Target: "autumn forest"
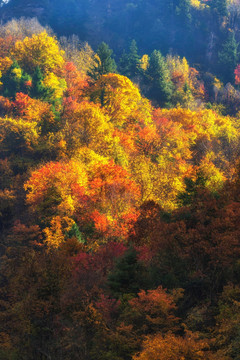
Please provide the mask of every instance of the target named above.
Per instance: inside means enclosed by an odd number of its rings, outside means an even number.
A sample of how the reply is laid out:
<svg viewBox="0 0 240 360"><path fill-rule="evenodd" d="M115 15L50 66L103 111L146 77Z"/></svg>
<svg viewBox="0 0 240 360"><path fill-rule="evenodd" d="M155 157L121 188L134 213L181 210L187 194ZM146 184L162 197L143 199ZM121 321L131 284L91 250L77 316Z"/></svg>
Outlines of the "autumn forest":
<svg viewBox="0 0 240 360"><path fill-rule="evenodd" d="M85 1L76 0L40 1L0 1L0 330L0 360L240 360L240 32L240 2L236 0L137 0L130 3L126 1Z"/></svg>

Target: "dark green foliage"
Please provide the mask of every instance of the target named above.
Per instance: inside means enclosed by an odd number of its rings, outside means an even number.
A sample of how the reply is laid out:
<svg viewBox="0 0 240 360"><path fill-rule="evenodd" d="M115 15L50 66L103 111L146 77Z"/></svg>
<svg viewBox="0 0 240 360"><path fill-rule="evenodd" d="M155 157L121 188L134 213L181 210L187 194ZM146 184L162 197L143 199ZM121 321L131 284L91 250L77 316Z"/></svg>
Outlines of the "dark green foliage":
<svg viewBox="0 0 240 360"><path fill-rule="evenodd" d="M119 297L124 294L137 294L140 289L143 285L143 280L141 276L143 273L143 268L142 264L138 261L137 257L137 253L135 249L131 246L125 253L122 257L117 260L115 267L108 277L108 284L112 293L115 297Z"/></svg>
<svg viewBox="0 0 240 360"><path fill-rule="evenodd" d="M32 80L30 75L28 74L23 72L23 74L21 78L21 91L28 94L30 93L30 87L26 85L26 83L31 81Z"/></svg>
<svg viewBox="0 0 240 360"><path fill-rule="evenodd" d="M72 238L73 238L73 237L77 239L79 243L85 243L85 241L84 237L77 224L75 222L72 227L68 233L67 232L67 237Z"/></svg>
<svg viewBox="0 0 240 360"><path fill-rule="evenodd" d="M44 92L43 77L42 73L39 66L38 65L33 75L32 82L31 97L36 98L41 98L43 95L44 97Z"/></svg>
<svg viewBox="0 0 240 360"><path fill-rule="evenodd" d="M130 78L134 78L135 76L139 74L140 56L138 55L138 51L137 44L135 40L132 40L132 41L129 48L129 52L127 55L124 51L119 61L120 65L120 72L124 75Z"/></svg>
<svg viewBox="0 0 240 360"><path fill-rule="evenodd" d="M147 71L147 80L150 86L149 95L152 99L156 100L157 103L162 106L163 105L170 101L173 91L173 86L168 68L164 58L161 54L160 51L154 50L150 57L148 70Z"/></svg>
<svg viewBox="0 0 240 360"><path fill-rule="evenodd" d="M37 66L33 75L32 80L32 85L30 95L33 98L42 100L46 101L51 102L51 99L54 93L54 90L50 89L51 88L45 86L43 82L44 78L39 66Z"/></svg>
<svg viewBox="0 0 240 360"><path fill-rule="evenodd" d="M97 54L96 63L89 73L90 76L95 80L96 80L102 75L110 73L115 73L117 68L114 59L112 58L112 54L113 52L106 43L102 42L99 46L97 50Z"/></svg>
<svg viewBox="0 0 240 360"><path fill-rule="evenodd" d="M3 76L1 80L3 84L3 96L13 98L15 98L16 94L16 93L20 91L21 77L18 76L18 72L19 70L21 74L21 70L20 67L16 61L14 60L11 66L8 70L6 74Z"/></svg>
<svg viewBox="0 0 240 360"><path fill-rule="evenodd" d="M124 50L119 60L119 70L121 74L126 75L127 71L128 71L129 63L129 57L125 50Z"/></svg>
<svg viewBox="0 0 240 360"><path fill-rule="evenodd" d="M24 94L29 94L30 90L29 86L26 85L26 82L31 81L31 76L26 73L21 69L16 60L14 60L11 66L6 73L2 76L1 81L3 84L2 90L3 96L8 97L14 99L16 95L16 93L21 92L26 93Z"/></svg>
<svg viewBox="0 0 240 360"><path fill-rule="evenodd" d="M184 179L185 185L186 186L185 191L181 193L178 195L179 205L182 206L186 206L191 205L194 201L195 199L199 188L204 188L206 184L206 180L204 176L200 173L199 173L196 180L194 182L194 180L190 178L186 178Z"/></svg>
<svg viewBox="0 0 240 360"><path fill-rule="evenodd" d="M187 25L189 25L192 19L191 12L191 5L190 0L180 0L178 6L176 6L176 14L180 17L181 21Z"/></svg>
<svg viewBox="0 0 240 360"><path fill-rule="evenodd" d="M223 44L221 51L219 51L218 56L219 57L220 73L222 77L225 82L234 82L234 71L236 67L239 57L238 48L238 44L235 37L235 34L232 30L229 34L227 39Z"/></svg>

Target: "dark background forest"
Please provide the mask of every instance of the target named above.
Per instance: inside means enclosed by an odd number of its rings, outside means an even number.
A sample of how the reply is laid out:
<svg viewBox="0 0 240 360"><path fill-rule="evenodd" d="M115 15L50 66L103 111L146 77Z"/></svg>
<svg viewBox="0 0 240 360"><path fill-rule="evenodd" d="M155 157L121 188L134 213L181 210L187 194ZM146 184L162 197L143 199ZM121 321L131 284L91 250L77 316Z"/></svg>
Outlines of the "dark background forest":
<svg viewBox="0 0 240 360"><path fill-rule="evenodd" d="M169 53L185 56L198 70L202 69L214 72L224 73L228 70L221 69L228 64L219 61L219 53L234 34L236 42L240 42L240 13L238 0L229 1L225 0L192 1L188 0L136 0L132 1L124 0L119 1L111 0L84 0L39 0L35 1L29 0L11 0L0 9L0 18L5 22L14 17L37 17L42 25L49 25L58 36L77 34L82 41L88 41L95 50L100 42L104 41L113 49L117 56L129 46L131 40L135 39L141 54L150 53L155 49L159 50L165 55ZM225 81L230 80L225 73Z"/></svg>

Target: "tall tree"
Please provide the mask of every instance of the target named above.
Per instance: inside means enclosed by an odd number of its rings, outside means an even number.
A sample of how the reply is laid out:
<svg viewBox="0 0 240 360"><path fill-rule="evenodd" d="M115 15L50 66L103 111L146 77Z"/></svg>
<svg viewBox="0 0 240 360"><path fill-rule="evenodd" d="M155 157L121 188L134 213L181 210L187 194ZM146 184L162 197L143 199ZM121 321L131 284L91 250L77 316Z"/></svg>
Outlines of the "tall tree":
<svg viewBox="0 0 240 360"><path fill-rule="evenodd" d="M192 18L191 13L191 4L190 0L180 0L178 5L176 8L176 14L180 16L181 20L185 22L184 23L185 25L189 25L191 21Z"/></svg>
<svg viewBox="0 0 240 360"><path fill-rule="evenodd" d="M156 100L159 105L163 105L170 100L172 95L173 89L173 85L170 77L170 73L168 69L167 64L165 60L160 51L154 50L150 57L148 70L147 71L147 75L150 87L149 96L155 100Z"/></svg>
<svg viewBox="0 0 240 360"><path fill-rule="evenodd" d="M220 69L220 74L221 72L224 81L227 82L234 82L234 71L237 65L239 55L238 50L239 43L237 43L235 36L235 32L231 31L228 36L227 40L223 43L222 50L218 53Z"/></svg>
<svg viewBox="0 0 240 360"><path fill-rule="evenodd" d="M3 84L3 95L7 97L13 97L13 99L16 95L16 92L20 91L20 84L22 76L22 71L20 67L16 61L14 60L12 64L8 70L4 75L1 80Z"/></svg>
<svg viewBox="0 0 240 360"><path fill-rule="evenodd" d="M139 290L143 285L143 277L139 274L143 274L143 268L142 263L138 262L136 250L131 246L125 253L124 255L117 260L114 270L109 274L108 280L108 284L112 293L117 297L121 297L121 295L126 294L137 294Z"/></svg>
<svg viewBox="0 0 240 360"><path fill-rule="evenodd" d="M120 60L120 69L122 74L130 78L132 78L138 74L140 63L140 57L138 54L138 49L137 44L135 40L132 40L132 41L129 48L129 53L127 54L124 52Z"/></svg>
<svg viewBox="0 0 240 360"><path fill-rule="evenodd" d="M45 86L43 82L44 78L39 66L37 66L33 75L32 80L32 86L30 94L32 98L41 99L41 100L50 101L50 99L54 92L54 90L50 89L51 88Z"/></svg>
<svg viewBox="0 0 240 360"><path fill-rule="evenodd" d="M112 57L113 52L106 43L102 42L99 46L97 50L96 57L96 61L94 65L88 74L95 80L96 80L102 75L110 73L115 73L117 69L117 67L115 61Z"/></svg>

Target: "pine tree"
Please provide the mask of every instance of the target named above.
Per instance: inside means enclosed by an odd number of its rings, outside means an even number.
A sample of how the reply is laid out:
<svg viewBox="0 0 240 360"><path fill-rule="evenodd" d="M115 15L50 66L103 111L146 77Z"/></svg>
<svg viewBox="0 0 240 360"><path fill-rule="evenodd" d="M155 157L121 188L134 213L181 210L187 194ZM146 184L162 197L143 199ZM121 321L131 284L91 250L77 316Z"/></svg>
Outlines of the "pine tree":
<svg viewBox="0 0 240 360"><path fill-rule="evenodd" d="M143 267L138 261L137 254L136 250L132 247L130 247L121 258L119 258L112 273L111 272L108 278L108 284L112 292L116 296L120 296L124 294L137 294L137 293L143 285L142 281Z"/></svg>
<svg viewBox="0 0 240 360"><path fill-rule="evenodd" d="M138 75L139 71L140 61L140 56L138 55L138 51L137 44L135 40L132 40L132 41L129 48L129 53L127 54L124 52L120 60L121 73L126 76L130 78L132 78Z"/></svg>
<svg viewBox="0 0 240 360"><path fill-rule="evenodd" d="M12 64L6 73L2 78L1 81L3 84L3 96L13 98L15 98L16 94L16 93L20 91L20 86L22 75L22 71L16 60L14 60Z"/></svg>
<svg viewBox="0 0 240 360"><path fill-rule="evenodd" d="M120 59L119 60L119 68L120 74L125 75L123 76L128 76L127 73L128 75L129 63L129 57L128 52L127 54L125 50L124 50L122 54Z"/></svg>
<svg viewBox="0 0 240 360"><path fill-rule="evenodd" d="M178 7L176 8L176 12L180 14L179 15L183 24L188 25L190 25L192 17L191 14L191 4L190 0L180 0L179 3Z"/></svg>
<svg viewBox="0 0 240 360"><path fill-rule="evenodd" d="M79 243L83 243L84 245L85 241L84 236L81 232L77 224L75 223L74 223L71 228L68 232L67 235L70 238L74 238L72 237L76 238Z"/></svg>
<svg viewBox="0 0 240 360"><path fill-rule="evenodd" d="M88 74L89 75L95 80L96 80L102 75L109 73L115 73L117 69L116 63L115 62L113 58L111 57L113 52L106 43L102 42L98 48L97 51L95 64Z"/></svg>
<svg viewBox="0 0 240 360"><path fill-rule="evenodd" d="M220 69L220 73L221 73L225 82L234 82L234 71L237 65L238 61L238 45L239 45L236 41L235 36L235 32L231 31L225 43L223 44L222 49L218 54L219 60Z"/></svg>
<svg viewBox="0 0 240 360"><path fill-rule="evenodd" d="M51 98L54 92L55 91L45 86L43 82L44 78L39 66L37 66L33 75L32 80L32 86L31 90L30 95L32 98L40 99L42 100L51 102Z"/></svg>
<svg viewBox="0 0 240 360"><path fill-rule="evenodd" d="M160 51L154 50L150 57L148 70L147 73L148 80L150 87L149 96L157 101L159 105L163 105L170 101L173 91L173 85L170 77L170 73L168 69L164 58L161 54Z"/></svg>
<svg viewBox="0 0 240 360"><path fill-rule="evenodd" d="M185 191L179 193L178 198L177 196L178 200L180 206L187 206L192 205L195 200L199 189L204 189L206 186L206 179L204 175L200 172L199 173L198 171L196 180L187 177L184 179L185 185Z"/></svg>

